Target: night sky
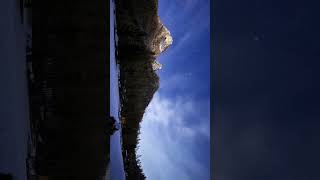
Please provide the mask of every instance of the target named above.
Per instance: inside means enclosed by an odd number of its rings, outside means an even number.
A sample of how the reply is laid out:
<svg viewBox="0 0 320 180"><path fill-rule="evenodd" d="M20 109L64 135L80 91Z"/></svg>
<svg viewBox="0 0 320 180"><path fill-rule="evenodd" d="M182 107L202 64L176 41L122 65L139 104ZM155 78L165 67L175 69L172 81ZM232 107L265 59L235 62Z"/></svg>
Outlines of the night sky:
<svg viewBox="0 0 320 180"><path fill-rule="evenodd" d="M141 126L141 133L138 153L141 157L142 167L147 179L154 180L172 180L176 179L191 180L210 180L210 5L210 0L159 0L159 15L161 20L171 33L173 40L173 44L157 60L164 66L158 72L160 79L160 87L146 111Z"/></svg>
<svg viewBox="0 0 320 180"><path fill-rule="evenodd" d="M306 1L246 0L242 1L230 0L215 0L212 11L213 43L211 48L213 57L212 80L213 93L212 104L213 110L212 114L213 152L213 163L214 171L212 175L215 180L268 180L272 179L289 180L320 180L319 168L320 156L320 75L320 44L319 3Z"/></svg>

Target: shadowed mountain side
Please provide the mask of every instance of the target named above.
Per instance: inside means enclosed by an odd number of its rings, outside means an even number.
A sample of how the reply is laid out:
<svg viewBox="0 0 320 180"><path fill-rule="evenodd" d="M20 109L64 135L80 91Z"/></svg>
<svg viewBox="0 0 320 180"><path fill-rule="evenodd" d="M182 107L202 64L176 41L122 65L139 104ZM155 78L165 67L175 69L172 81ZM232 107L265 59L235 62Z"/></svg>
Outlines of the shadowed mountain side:
<svg viewBox="0 0 320 180"><path fill-rule="evenodd" d="M104 133L106 126L106 118L109 114L109 87L108 42L109 28L106 26L109 2L102 0L95 1L83 0L74 1L70 0L62 1L51 1L33 3L33 25L33 57L27 61L30 65L28 74L34 78L29 78L29 89L31 122L32 132L30 140L30 151L28 168L30 166L29 179L35 178L36 175L49 176L49 179L88 179L99 180L104 178L109 160L109 136Z"/></svg>
<svg viewBox="0 0 320 180"><path fill-rule="evenodd" d="M146 179L141 168L140 162L136 154L140 124L144 113L154 94L159 87L159 78L155 71L161 68L161 64L156 61L156 57L168 48L172 43L172 38L169 32L161 22L158 16L158 0L118 0L116 3L116 15L118 42L117 48L118 52L117 59L120 65L120 77L121 111L122 125L123 153L126 175L126 180L135 179Z"/></svg>

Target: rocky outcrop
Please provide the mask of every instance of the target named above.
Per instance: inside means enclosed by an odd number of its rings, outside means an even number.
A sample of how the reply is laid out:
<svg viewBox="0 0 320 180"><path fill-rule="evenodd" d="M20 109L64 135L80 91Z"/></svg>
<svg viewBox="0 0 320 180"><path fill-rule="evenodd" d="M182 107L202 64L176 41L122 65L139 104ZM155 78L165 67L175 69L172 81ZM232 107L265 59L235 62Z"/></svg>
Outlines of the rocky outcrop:
<svg viewBox="0 0 320 180"><path fill-rule="evenodd" d="M138 141L139 130L141 121L145 110L159 86L159 78L155 72L163 66L155 59L172 44L172 38L167 28L162 24L158 15L158 0L118 0L116 3L116 15L118 42L117 48L118 52L117 59L120 65L120 84L122 125L123 151L127 179L135 179L144 177L140 165L139 161L136 156L136 148Z"/></svg>

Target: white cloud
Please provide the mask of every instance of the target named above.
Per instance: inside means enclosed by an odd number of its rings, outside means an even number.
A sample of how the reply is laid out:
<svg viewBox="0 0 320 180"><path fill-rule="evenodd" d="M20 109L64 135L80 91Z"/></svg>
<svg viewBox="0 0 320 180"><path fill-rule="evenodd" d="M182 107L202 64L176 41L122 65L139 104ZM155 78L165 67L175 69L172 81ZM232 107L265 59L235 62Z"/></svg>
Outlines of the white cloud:
<svg viewBox="0 0 320 180"><path fill-rule="evenodd" d="M190 173L195 174L198 176L205 176L203 175L208 167L204 167L203 164L196 159L195 154L198 154L194 146L194 142L201 138L205 138L209 141L209 112L202 112L203 116L198 119L197 118L198 124L191 124L186 121L189 117L199 116L198 107L194 107L201 101L194 101L190 98L186 97L178 97L174 99L170 99L163 96L159 92L154 95L154 97L146 111L141 126L141 132L138 152L141 156L140 159L145 173L148 179L156 180L177 179L182 179L186 180L191 179Z"/></svg>

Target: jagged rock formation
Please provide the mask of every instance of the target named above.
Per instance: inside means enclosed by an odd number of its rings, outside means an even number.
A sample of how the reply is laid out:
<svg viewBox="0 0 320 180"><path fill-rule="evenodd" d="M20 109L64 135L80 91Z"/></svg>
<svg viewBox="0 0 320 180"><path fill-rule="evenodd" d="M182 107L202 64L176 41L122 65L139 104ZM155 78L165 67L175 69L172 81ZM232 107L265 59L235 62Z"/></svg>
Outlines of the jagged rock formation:
<svg viewBox="0 0 320 180"><path fill-rule="evenodd" d="M162 65L155 59L172 44L172 38L167 28L162 24L158 15L158 0L118 0L116 3L116 14L118 42L118 53L117 58L120 65L120 84L122 125L123 153L127 180L134 179L145 179L139 161L136 155L136 147L137 147L140 124L145 110L159 86L159 78L155 71L161 69Z"/></svg>
<svg viewBox="0 0 320 180"><path fill-rule="evenodd" d="M162 65L157 61L156 60L152 62L152 67L154 71L157 70L158 70L162 69Z"/></svg>

